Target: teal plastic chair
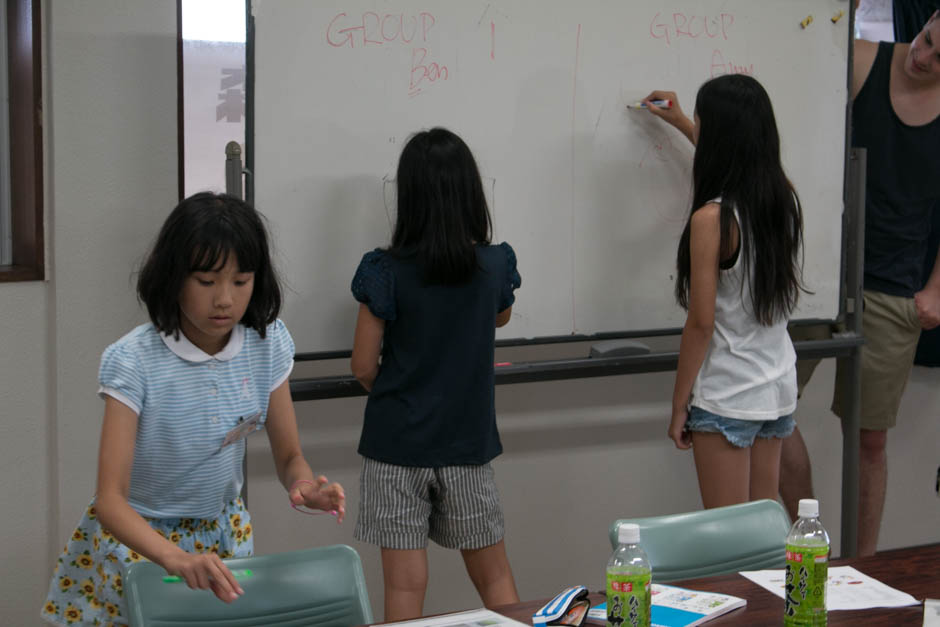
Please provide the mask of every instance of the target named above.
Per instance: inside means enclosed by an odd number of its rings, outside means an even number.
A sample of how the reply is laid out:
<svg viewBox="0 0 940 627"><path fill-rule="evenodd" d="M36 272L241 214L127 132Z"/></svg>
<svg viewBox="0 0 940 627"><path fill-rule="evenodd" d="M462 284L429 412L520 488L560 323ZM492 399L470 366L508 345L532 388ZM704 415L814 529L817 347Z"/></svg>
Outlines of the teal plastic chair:
<svg viewBox="0 0 940 627"><path fill-rule="evenodd" d="M785 567L785 540L790 527L790 520L784 508L775 500L761 500L735 505L686 513L640 518L615 520L609 531L611 544L616 549L619 526L624 523L637 523L640 528L640 544L650 559L653 581L660 583L756 569L781 568Z"/></svg>
<svg viewBox="0 0 940 627"><path fill-rule="evenodd" d="M245 593L231 604L224 603L207 590L192 590L184 582L166 583L164 569L150 562L141 562L128 569L124 585L131 627L342 627L370 623L373 619L360 559L354 548L344 544L285 553L223 560L232 571L250 569L251 575L237 578Z"/></svg>

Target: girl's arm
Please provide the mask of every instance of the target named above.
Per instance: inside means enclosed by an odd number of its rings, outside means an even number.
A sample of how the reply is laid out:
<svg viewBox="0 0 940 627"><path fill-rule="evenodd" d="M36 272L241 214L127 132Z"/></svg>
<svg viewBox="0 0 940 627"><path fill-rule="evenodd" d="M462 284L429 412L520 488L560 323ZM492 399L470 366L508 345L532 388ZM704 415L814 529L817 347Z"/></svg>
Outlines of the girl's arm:
<svg viewBox="0 0 940 627"><path fill-rule="evenodd" d="M345 499L343 487L337 483L329 484L326 476L315 477L302 452L300 445L295 413L290 393L289 381L287 379L270 394L266 428L273 455L278 478L288 491L290 500L295 505L304 505L310 508L336 512L338 522L342 521L345 515Z"/></svg>
<svg viewBox="0 0 940 627"><path fill-rule="evenodd" d="M244 592L217 554L194 554L188 553L156 532L127 502L137 427L137 414L126 405L111 397L107 397L99 451L96 503L97 516L102 526L107 529L121 542L141 555L163 567L169 574L181 576L191 588L211 589L220 600L231 602Z"/></svg>
<svg viewBox="0 0 940 627"><path fill-rule="evenodd" d="M713 332L715 305L718 279L720 239L720 205L711 203L693 213L690 223L690 280L688 314L681 338L678 364L672 406L672 417L668 432L669 436L681 450L691 446L689 433L684 430L688 415L688 405L693 385L703 361Z"/></svg>
<svg viewBox="0 0 940 627"><path fill-rule="evenodd" d="M694 123L690 118L685 115L680 106L676 93L672 91L655 90L648 95L644 100L650 113L662 119L682 132L693 145L696 143L693 131L694 127ZM673 105L669 108L661 108L650 102L652 100L671 100Z"/></svg>
<svg viewBox="0 0 940 627"><path fill-rule="evenodd" d="M371 391L373 384L378 373L379 361L384 333L385 321L375 316L365 304L360 304L354 339L354 345L351 358L351 369L353 375L367 391Z"/></svg>

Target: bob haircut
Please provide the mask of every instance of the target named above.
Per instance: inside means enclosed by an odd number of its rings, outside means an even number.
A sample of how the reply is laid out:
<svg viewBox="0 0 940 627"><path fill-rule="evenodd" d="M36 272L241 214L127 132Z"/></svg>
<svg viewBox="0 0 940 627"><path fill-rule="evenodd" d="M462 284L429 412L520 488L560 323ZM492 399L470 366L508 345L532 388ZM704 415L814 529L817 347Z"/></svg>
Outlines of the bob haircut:
<svg viewBox="0 0 940 627"><path fill-rule="evenodd" d="M461 138L449 130L437 127L414 134L402 150L397 171L397 218L389 252L397 256L416 255L425 281L432 284L459 284L469 280L478 267L475 246L490 244L491 220L478 168L471 151Z"/></svg>
<svg viewBox="0 0 940 627"><path fill-rule="evenodd" d="M146 305L151 321L160 332L178 338L180 330L179 296L185 279L193 272L217 270L226 264L230 254L235 255L239 272L254 272L254 284L251 298L241 323L264 337L268 325L276 320L281 304L281 288L270 258L267 233L261 215L242 200L229 195L201 192L182 200L166 219L147 258L140 271L137 286L138 300Z"/></svg>
<svg viewBox="0 0 940 627"><path fill-rule="evenodd" d="M736 249L732 246L736 208L740 224L738 253L750 288L751 312L761 324L767 326L790 314L796 305L799 292L803 291L801 263L803 236L801 206L797 195L784 172L780 158L780 140L771 101L765 90L757 80L747 75L732 74L719 76L704 83L698 91L695 111L699 119L699 133L693 161L693 194L691 210L678 247L675 293L680 306L688 310L690 274L690 229L692 213L720 196L720 261L724 262L735 256Z"/></svg>

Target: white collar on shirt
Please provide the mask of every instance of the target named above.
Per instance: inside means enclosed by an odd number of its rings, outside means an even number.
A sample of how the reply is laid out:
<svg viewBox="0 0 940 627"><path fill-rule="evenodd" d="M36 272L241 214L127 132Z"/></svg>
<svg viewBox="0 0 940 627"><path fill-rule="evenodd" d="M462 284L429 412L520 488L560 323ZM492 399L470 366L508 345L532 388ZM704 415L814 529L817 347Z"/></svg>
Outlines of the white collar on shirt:
<svg viewBox="0 0 940 627"><path fill-rule="evenodd" d="M159 334L165 344L175 355L185 360L197 363L201 363L214 359L220 361L227 361L237 356L243 347L245 336L245 327L238 323L232 330L229 340L224 348L214 355L210 355L196 346L180 331L178 340L171 334Z"/></svg>

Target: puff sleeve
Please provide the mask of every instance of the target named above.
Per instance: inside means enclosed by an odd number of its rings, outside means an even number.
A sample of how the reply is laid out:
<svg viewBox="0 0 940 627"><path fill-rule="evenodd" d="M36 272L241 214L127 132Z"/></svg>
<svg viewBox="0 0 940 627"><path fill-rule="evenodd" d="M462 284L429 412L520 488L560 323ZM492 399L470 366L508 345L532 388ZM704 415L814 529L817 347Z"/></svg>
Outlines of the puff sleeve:
<svg viewBox="0 0 940 627"><path fill-rule="evenodd" d="M518 289L521 285L521 277L517 269L517 261L515 253L511 246L507 242L499 243L499 248L505 253L506 259L506 277L503 283L501 291L498 312L503 311L513 305L515 299L514 290Z"/></svg>
<svg viewBox="0 0 940 627"><path fill-rule="evenodd" d="M292 371L294 366L295 345L287 328L281 320L277 320L267 327L266 338L271 344L272 380L270 386L269 392L273 392L288 378Z"/></svg>
<svg viewBox="0 0 940 627"><path fill-rule="evenodd" d="M385 252L379 248L365 254L360 263L353 278L351 288L353 296L358 302L367 305L372 314L381 319L388 321L395 320L396 316L394 275L388 259Z"/></svg>
<svg viewBox="0 0 940 627"><path fill-rule="evenodd" d="M138 354L127 345L119 342L108 346L102 355L98 379L99 386L98 395L102 398L109 396L126 405L139 415L144 404L145 386L143 369Z"/></svg>

